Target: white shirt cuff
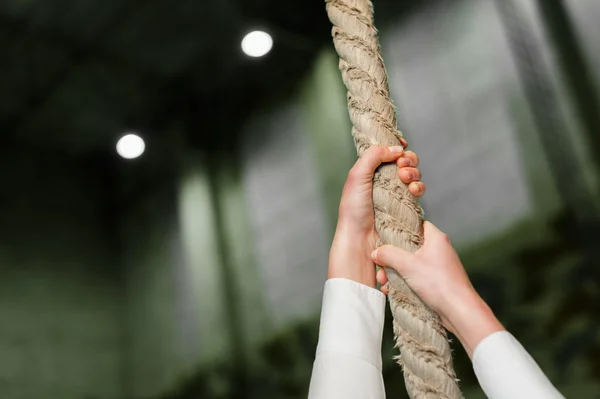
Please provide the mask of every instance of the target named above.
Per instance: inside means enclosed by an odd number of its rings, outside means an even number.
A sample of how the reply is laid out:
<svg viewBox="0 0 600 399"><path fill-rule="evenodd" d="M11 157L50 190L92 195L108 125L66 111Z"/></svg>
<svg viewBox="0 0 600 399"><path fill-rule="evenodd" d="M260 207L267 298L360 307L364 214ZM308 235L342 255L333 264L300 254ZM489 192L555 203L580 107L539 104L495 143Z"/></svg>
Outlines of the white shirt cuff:
<svg viewBox="0 0 600 399"><path fill-rule="evenodd" d="M489 399L564 399L544 374L535 361L517 340L508 331L500 331L490 335L480 342L473 353L473 368L481 386Z"/></svg>
<svg viewBox="0 0 600 399"><path fill-rule="evenodd" d="M378 290L347 279L336 278L327 280L324 290L317 357L321 354L332 353L357 357L369 362L381 372L382 366L381 348L385 314L385 295Z"/></svg>

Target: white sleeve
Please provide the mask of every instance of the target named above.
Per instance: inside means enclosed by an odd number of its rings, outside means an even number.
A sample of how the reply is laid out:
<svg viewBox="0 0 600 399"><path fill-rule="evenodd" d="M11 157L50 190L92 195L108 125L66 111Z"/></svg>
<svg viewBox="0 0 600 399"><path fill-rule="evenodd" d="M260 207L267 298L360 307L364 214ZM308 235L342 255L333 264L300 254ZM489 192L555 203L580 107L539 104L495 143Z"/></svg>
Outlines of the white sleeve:
<svg viewBox="0 0 600 399"><path fill-rule="evenodd" d="M331 279L326 282L323 299L318 346L309 389L309 399L385 399L385 394L382 375L382 363L381 350L386 298L380 291L347 279Z"/></svg>
<svg viewBox="0 0 600 399"><path fill-rule="evenodd" d="M492 334L480 342L473 353L473 367L481 387L489 399L564 399L544 374L535 361L515 338L506 331L500 331Z"/></svg>

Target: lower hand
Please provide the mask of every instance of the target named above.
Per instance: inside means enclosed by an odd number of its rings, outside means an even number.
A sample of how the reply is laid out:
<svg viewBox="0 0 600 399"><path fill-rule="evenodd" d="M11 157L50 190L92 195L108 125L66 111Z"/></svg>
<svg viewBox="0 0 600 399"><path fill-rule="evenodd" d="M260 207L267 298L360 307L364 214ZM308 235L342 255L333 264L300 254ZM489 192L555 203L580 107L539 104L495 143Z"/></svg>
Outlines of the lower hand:
<svg viewBox="0 0 600 399"><path fill-rule="evenodd" d="M383 268L378 271L377 276L378 282L383 285L387 283L386 268L391 268L398 272L412 289L428 307L438 314L445 327L457 336L470 356L479 342L490 334L504 329L491 310L474 289L460 260L447 235L442 232L429 222L424 222L424 245L414 253L410 253L397 247L386 245L375 250L372 254L372 260ZM385 286L382 291L387 294Z"/></svg>

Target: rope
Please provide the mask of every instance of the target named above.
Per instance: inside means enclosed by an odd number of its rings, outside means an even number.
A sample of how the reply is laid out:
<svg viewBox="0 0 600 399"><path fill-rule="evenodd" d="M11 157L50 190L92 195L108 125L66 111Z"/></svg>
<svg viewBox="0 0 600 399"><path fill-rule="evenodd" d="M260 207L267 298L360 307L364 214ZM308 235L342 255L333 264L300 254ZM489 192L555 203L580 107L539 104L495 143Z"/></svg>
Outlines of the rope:
<svg viewBox="0 0 600 399"><path fill-rule="evenodd" d="M372 145L400 145L401 132L397 129L395 109L390 99L387 76L379 48L377 32L374 26L371 0L326 0L327 11L333 26L332 33L334 45L340 57L339 67L348 92L348 108L353 127L352 132L359 157ZM452 355L445 330L436 314L426 307L400 276L388 268L387 273L390 284L388 297L394 319L394 330L397 346L401 353L396 359L403 369L406 386L410 398L417 399L435 398L458 399L462 397L452 365ZM374 179L373 199L375 210L375 226L379 236L380 244L392 244L412 252L416 251L422 244L422 209L403 183L397 178L395 165L384 165L378 169Z"/></svg>

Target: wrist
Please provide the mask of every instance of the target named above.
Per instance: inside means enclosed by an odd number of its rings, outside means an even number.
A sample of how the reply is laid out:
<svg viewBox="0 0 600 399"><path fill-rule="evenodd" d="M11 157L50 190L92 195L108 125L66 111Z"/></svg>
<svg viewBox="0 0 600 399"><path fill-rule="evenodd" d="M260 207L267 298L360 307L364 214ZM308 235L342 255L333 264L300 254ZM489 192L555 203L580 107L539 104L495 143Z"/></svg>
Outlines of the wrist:
<svg viewBox="0 0 600 399"><path fill-rule="evenodd" d="M461 295L457 296L457 300L450 304L453 310L446 317L449 330L455 334L465 349L470 358L478 344L488 336L496 332L505 330L485 301L473 290L469 290Z"/></svg>
<svg viewBox="0 0 600 399"><path fill-rule="evenodd" d="M328 279L335 278L342 278L351 280L370 287L376 288L375 273L375 267L370 255L372 251L369 242L368 235L349 231L342 228L338 228L333 241L329 256Z"/></svg>

